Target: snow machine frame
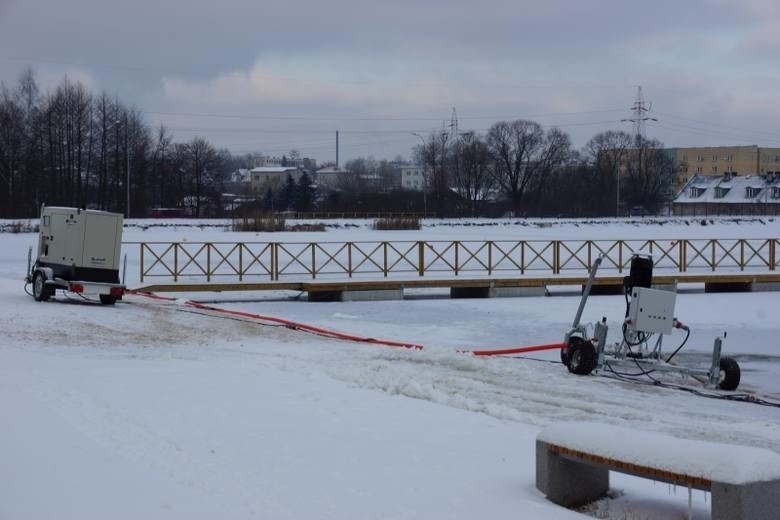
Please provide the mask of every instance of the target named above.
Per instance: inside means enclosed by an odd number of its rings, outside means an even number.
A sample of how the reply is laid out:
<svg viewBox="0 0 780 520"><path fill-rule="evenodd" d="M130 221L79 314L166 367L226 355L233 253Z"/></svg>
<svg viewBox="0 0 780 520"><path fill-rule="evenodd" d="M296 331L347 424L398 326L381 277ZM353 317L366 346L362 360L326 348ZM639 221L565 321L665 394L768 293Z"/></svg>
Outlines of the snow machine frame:
<svg viewBox="0 0 780 520"><path fill-rule="evenodd" d="M740 379L740 367L734 358L722 356L725 335L714 339L711 361L708 368L685 367L672 363L672 359L687 341L690 329L674 317L674 296L668 296L669 292L651 289L653 257L635 254L631 260L631 275L624 278L624 287L627 306L621 341L609 347L606 342L608 329L606 316L595 324L592 338L588 337L587 328L580 323L582 315L604 255L600 255L593 264L571 327L564 335L564 347L561 351L561 362L574 374L583 375L604 373L630 377L649 376L653 372L673 373L695 379L709 388L732 391L738 387ZM685 340L671 355L664 357L662 352L663 336L670 333L674 328L681 329L687 332ZM634 299L644 295L649 303L648 310L630 307ZM632 321L635 312L643 317L650 312L650 319ZM649 344L653 334L657 334L654 345L650 348ZM640 372L627 374L625 370L634 371ZM640 347L636 351L631 347Z"/></svg>

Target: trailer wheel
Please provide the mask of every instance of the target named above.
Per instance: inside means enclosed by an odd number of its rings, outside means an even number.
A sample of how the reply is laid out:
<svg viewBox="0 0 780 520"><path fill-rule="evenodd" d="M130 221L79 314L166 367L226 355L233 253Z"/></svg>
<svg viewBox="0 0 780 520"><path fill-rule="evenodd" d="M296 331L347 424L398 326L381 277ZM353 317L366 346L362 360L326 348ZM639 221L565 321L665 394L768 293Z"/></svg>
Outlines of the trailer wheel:
<svg viewBox="0 0 780 520"><path fill-rule="evenodd" d="M36 301L43 302L47 301L54 294L54 289L46 285L45 283L47 279L45 274L41 271L35 271L32 284L33 286L33 296Z"/></svg>
<svg viewBox="0 0 780 520"><path fill-rule="evenodd" d="M720 362L720 376L718 386L719 389L730 391L736 390L739 384L741 377L741 370L736 360L730 357L721 357Z"/></svg>
<svg viewBox="0 0 780 520"><path fill-rule="evenodd" d="M596 366L597 358L595 347L591 343L578 338L581 341L571 342L568 349L568 361L567 366L569 371L578 375L587 375L591 373Z"/></svg>
<svg viewBox="0 0 780 520"><path fill-rule="evenodd" d="M99 294L101 304L106 305L114 305L116 301L116 297L109 295L103 294Z"/></svg>
<svg viewBox="0 0 780 520"><path fill-rule="evenodd" d="M578 336L571 336L568 341L568 345L560 350L560 357L563 364L568 366L569 362L570 350L574 344L581 344L585 342L585 340Z"/></svg>

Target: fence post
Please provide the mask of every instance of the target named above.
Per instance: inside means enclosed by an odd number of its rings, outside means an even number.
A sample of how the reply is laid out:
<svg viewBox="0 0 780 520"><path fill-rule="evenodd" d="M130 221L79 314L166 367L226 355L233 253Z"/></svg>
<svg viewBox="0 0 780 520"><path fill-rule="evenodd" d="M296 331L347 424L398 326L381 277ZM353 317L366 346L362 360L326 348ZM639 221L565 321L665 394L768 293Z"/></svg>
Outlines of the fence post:
<svg viewBox="0 0 780 520"><path fill-rule="evenodd" d="M552 242L553 250L553 274L560 274L560 242L556 240Z"/></svg>
<svg viewBox="0 0 780 520"><path fill-rule="evenodd" d="M488 275L492 275L492 241L488 241Z"/></svg>
<svg viewBox="0 0 780 520"><path fill-rule="evenodd" d="M348 242L347 244L348 256L348 277L351 278L353 274L352 269L352 242Z"/></svg>
<svg viewBox="0 0 780 520"><path fill-rule="evenodd" d="M679 251L680 263L680 272L686 272L686 261L687 263L686 254L686 246L687 240L682 239L679 241L680 253Z"/></svg>
<svg viewBox="0 0 780 520"><path fill-rule="evenodd" d="M520 265L521 275L525 273L525 241L521 241L520 244L521 257L520 258Z"/></svg>
<svg viewBox="0 0 780 520"><path fill-rule="evenodd" d="M418 241L418 270L419 276L424 276L425 268L425 258L424 241Z"/></svg>
<svg viewBox="0 0 780 520"><path fill-rule="evenodd" d="M618 244L618 249L619 253L618 260L618 272L621 273L623 272L623 241L619 239Z"/></svg>
<svg viewBox="0 0 780 520"><path fill-rule="evenodd" d="M383 245L383 271L384 277L388 277L388 242L384 240Z"/></svg>
<svg viewBox="0 0 780 520"><path fill-rule="evenodd" d="M178 243L174 243L174 282L178 281L178 249L179 245Z"/></svg>
<svg viewBox="0 0 780 520"><path fill-rule="evenodd" d="M239 259L239 281L243 281L243 251L244 245L243 241L238 243Z"/></svg>
<svg viewBox="0 0 780 520"><path fill-rule="evenodd" d="M311 271L312 279L316 279L316 264L315 245L314 243L310 243L311 251Z"/></svg>
<svg viewBox="0 0 780 520"><path fill-rule="evenodd" d="M144 251L145 243L141 242L140 245L140 282L144 282Z"/></svg>
<svg viewBox="0 0 780 520"><path fill-rule="evenodd" d="M270 243L271 251L271 278L274 282L279 280L278 264L278 244L274 242Z"/></svg>
<svg viewBox="0 0 780 520"><path fill-rule="evenodd" d="M588 239L587 244L587 267L588 271L590 271L592 267L592 241Z"/></svg>
<svg viewBox="0 0 780 520"><path fill-rule="evenodd" d="M714 272L716 268L716 244L717 240L712 238L711 243L711 250L712 256L711 267L711 271Z"/></svg>
<svg viewBox="0 0 780 520"><path fill-rule="evenodd" d="M206 243L206 252L207 256L206 271L207 282L211 282L211 248L212 244L210 243Z"/></svg>
<svg viewBox="0 0 780 520"><path fill-rule="evenodd" d="M455 249L454 247L455 255L454 268L454 272L455 276L458 276L459 270L459 264L458 266L459 258L459 241L455 241L454 243Z"/></svg>
<svg viewBox="0 0 780 520"><path fill-rule="evenodd" d="M769 270L774 272L776 264L775 257L776 259L776 247L777 239L770 239L769 248Z"/></svg>

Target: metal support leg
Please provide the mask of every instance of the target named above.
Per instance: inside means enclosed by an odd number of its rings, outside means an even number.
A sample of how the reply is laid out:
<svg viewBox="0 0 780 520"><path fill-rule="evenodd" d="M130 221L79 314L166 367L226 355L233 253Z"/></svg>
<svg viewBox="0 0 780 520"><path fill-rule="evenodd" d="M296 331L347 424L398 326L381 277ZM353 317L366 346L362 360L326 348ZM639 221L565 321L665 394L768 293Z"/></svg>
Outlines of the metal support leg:
<svg viewBox="0 0 780 520"><path fill-rule="evenodd" d="M714 341L712 361L709 376L709 387L717 388L720 376L720 363L722 344L723 340L718 336Z"/></svg>

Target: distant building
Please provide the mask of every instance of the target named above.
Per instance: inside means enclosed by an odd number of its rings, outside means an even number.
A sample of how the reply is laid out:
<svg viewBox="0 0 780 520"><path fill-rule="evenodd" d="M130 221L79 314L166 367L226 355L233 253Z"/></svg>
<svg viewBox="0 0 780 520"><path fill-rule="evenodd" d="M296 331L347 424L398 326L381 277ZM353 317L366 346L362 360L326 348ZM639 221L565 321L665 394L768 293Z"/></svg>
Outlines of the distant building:
<svg viewBox="0 0 780 520"><path fill-rule="evenodd" d="M317 169L316 160L310 158L290 157L284 156L280 157L276 156L267 156L262 154L258 154L254 158L255 167L285 166L290 167L296 167L302 170L313 171Z"/></svg>
<svg viewBox="0 0 780 520"><path fill-rule="evenodd" d="M425 190L425 169L423 166L415 165L404 165L399 166L401 182L400 183L401 188L406 190L421 191Z"/></svg>
<svg viewBox="0 0 780 520"><path fill-rule="evenodd" d="M747 146L692 147L684 148L672 148L668 149L674 156L677 169L677 175L676 184L678 188L684 184L695 175L714 176L728 174L743 176L750 175L759 175L780 173L780 148L766 148L751 145Z"/></svg>
<svg viewBox="0 0 780 520"><path fill-rule="evenodd" d="M336 189L342 185L351 173L349 170L338 168L334 166L328 166L316 170L314 180L319 187L327 189Z"/></svg>
<svg viewBox="0 0 780 520"><path fill-rule="evenodd" d="M251 180L251 174L249 169L245 169L241 168L231 173L230 180L231 183L240 185L245 183L249 183Z"/></svg>
<svg viewBox="0 0 780 520"><path fill-rule="evenodd" d="M269 188L276 192L285 182L289 174L296 183L303 173L300 168L285 166L265 166L263 167L257 167L250 170L250 184L252 192L260 193L265 192Z"/></svg>
<svg viewBox="0 0 780 520"><path fill-rule="evenodd" d="M780 214L780 172L760 175L736 175L728 173L719 176L696 174L684 185L673 202L673 214L682 216L709 215L729 215Z"/></svg>

